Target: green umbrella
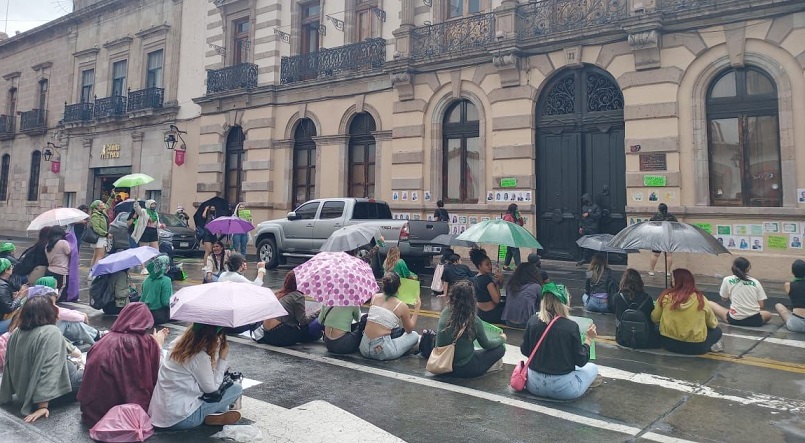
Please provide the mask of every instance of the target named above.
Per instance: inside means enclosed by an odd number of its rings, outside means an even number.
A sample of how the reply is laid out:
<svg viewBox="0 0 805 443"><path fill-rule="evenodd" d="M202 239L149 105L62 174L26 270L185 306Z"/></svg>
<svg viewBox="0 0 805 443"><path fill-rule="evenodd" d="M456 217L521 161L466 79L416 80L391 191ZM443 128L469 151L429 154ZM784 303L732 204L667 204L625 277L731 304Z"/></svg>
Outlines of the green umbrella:
<svg viewBox="0 0 805 443"><path fill-rule="evenodd" d="M152 182L154 181L154 178L148 175L140 173L132 173L124 176L115 181L113 184L116 187L134 187Z"/></svg>
<svg viewBox="0 0 805 443"><path fill-rule="evenodd" d="M456 240L464 240L479 243L492 244L522 248L543 249L542 245L537 241L533 235L524 228L516 224L499 219L495 219L482 222L473 226L457 237Z"/></svg>

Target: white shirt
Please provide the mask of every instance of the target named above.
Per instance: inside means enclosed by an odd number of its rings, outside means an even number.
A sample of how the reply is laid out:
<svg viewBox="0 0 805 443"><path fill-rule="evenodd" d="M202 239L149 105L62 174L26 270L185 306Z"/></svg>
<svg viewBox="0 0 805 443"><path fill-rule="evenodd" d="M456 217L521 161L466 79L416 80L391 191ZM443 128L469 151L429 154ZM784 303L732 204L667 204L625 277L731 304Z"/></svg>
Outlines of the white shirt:
<svg viewBox="0 0 805 443"><path fill-rule="evenodd" d="M182 365L170 358L164 359L159 371L158 378L149 407L148 412L154 426L162 428L167 428L176 424L187 418L204 403L200 398L205 393L210 393L216 391L222 383L228 364L226 360L218 360L214 369L209 355L205 352L199 352Z"/></svg>
<svg viewBox="0 0 805 443"><path fill-rule="evenodd" d="M724 278L720 289L720 295L722 299L727 299L731 300L729 315L735 320L741 320L752 316L760 312L760 306L758 302L768 298L759 281L751 277L747 277L749 280L742 280L738 277L733 275Z"/></svg>
<svg viewBox="0 0 805 443"><path fill-rule="evenodd" d="M226 281L234 282L249 283L254 284L259 286L263 286L263 277L264 273L258 272L256 279L252 281L247 278L239 273L238 272L224 271L219 276L218 282L228 282Z"/></svg>

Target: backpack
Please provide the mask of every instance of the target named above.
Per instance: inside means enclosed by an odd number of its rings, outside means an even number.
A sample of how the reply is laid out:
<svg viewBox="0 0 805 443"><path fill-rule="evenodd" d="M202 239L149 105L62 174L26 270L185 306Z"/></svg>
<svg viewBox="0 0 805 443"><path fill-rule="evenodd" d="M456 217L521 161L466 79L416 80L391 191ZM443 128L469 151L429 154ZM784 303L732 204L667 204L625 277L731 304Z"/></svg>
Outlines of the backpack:
<svg viewBox="0 0 805 443"><path fill-rule="evenodd" d="M114 294L109 283L111 274L96 276L90 286L90 305L94 308L100 310L114 300Z"/></svg>
<svg viewBox="0 0 805 443"><path fill-rule="evenodd" d="M25 250L20 257L18 263L14 266L13 270L13 274L17 275L26 276L32 272L37 265L36 261L37 259L37 255L34 249L37 245L34 245Z"/></svg>
<svg viewBox="0 0 805 443"><path fill-rule="evenodd" d="M436 332L431 330L425 329L422 333L419 344L419 351L421 355L425 358L429 358L435 346L436 342Z"/></svg>
<svg viewBox="0 0 805 443"><path fill-rule="evenodd" d="M650 342L651 326L648 319L641 309L650 298L646 298L639 306L635 303L629 303L622 293L617 294L627 303L628 307L623 313L621 317L616 323L616 342L622 346L633 348L647 348Z"/></svg>

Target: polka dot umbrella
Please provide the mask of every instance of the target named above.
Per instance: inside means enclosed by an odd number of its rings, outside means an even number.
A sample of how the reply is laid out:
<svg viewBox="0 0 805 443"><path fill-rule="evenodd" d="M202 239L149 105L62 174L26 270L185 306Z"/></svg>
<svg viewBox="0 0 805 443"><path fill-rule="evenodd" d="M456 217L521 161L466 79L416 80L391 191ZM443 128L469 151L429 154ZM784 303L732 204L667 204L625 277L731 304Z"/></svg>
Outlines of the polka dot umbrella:
<svg viewBox="0 0 805 443"><path fill-rule="evenodd" d="M342 252L321 252L308 261L294 269L298 290L326 306L360 306L380 291L370 266L362 260Z"/></svg>

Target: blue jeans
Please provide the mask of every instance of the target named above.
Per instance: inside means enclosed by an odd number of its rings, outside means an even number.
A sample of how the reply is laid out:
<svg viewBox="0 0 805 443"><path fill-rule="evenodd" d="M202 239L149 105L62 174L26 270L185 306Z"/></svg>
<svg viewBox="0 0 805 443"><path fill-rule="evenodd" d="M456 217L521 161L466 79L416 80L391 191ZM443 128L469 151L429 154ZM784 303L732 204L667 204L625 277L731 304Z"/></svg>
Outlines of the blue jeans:
<svg viewBox="0 0 805 443"><path fill-rule="evenodd" d="M73 342L82 342L91 345L95 343L95 339L98 335L98 330L82 322L68 321L58 320L56 325L62 333L64 337Z"/></svg>
<svg viewBox="0 0 805 443"><path fill-rule="evenodd" d="M585 294L582 297L584 309L591 312L606 313L610 313L609 308L607 303L607 299L603 299Z"/></svg>
<svg viewBox="0 0 805 443"><path fill-rule="evenodd" d="M184 430L197 427L204 423L205 417L209 415L221 413L229 411L229 406L234 403L242 394L243 389L241 383L235 383L225 391L220 402L214 403L204 403L189 416L183 420L172 426L168 429L177 430Z"/></svg>
<svg viewBox="0 0 805 443"><path fill-rule="evenodd" d="M12 320L11 318L7 320L0 320L0 335L1 335L8 331L8 329Z"/></svg>
<svg viewBox="0 0 805 443"><path fill-rule="evenodd" d="M130 236L128 236L129 248L131 249L136 248L139 246L137 242Z"/></svg>
<svg viewBox="0 0 805 443"><path fill-rule="evenodd" d="M233 234L232 237L234 251L241 253L245 258L246 254L246 250L248 241L248 234Z"/></svg>
<svg viewBox="0 0 805 443"><path fill-rule="evenodd" d="M580 397L584 394L595 379L598 374L598 370L596 365L592 363L588 363L582 367L576 367L576 370L570 373L562 375L552 375L539 373L529 368L526 389L532 394L537 396L561 400L572 400Z"/></svg>
<svg viewBox="0 0 805 443"><path fill-rule="evenodd" d="M418 344L419 336L417 332L413 331L394 339L387 335L370 340L366 335L363 336L359 347L360 352L365 358L383 361L397 359L404 355Z"/></svg>

